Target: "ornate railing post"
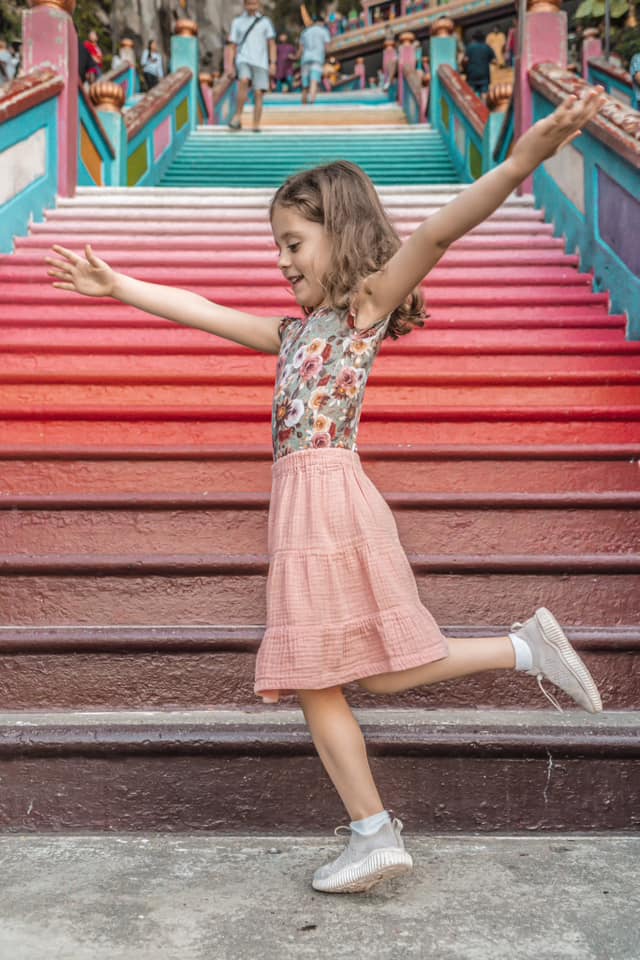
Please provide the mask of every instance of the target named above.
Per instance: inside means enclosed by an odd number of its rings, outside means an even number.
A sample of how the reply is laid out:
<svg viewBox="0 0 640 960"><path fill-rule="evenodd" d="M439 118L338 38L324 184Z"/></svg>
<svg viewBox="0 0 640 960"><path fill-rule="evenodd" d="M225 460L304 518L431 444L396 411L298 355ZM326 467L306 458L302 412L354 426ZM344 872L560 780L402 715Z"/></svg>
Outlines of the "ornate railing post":
<svg viewBox="0 0 640 960"><path fill-rule="evenodd" d="M521 26L523 40L520 56L516 58L515 73L515 137L519 137L531 126L533 114L533 94L529 82L529 70L538 63L551 62L563 68L567 66L567 15L559 9L563 0L528 0L525 21ZM533 188L533 180L530 175L520 186L518 193L531 193Z"/></svg>
<svg viewBox="0 0 640 960"><path fill-rule="evenodd" d="M401 46L399 50L398 71L398 103L403 104L404 86L404 67L415 69L416 61L416 53L414 45L415 37L414 33L408 31L401 34L399 38Z"/></svg>
<svg viewBox="0 0 640 960"><path fill-rule="evenodd" d="M58 177L57 188L59 195L69 197L75 194L78 172L78 41L72 17L77 0L33 0L29 0L31 9L23 13L23 69L26 74L40 66L46 65L52 67L65 83L58 97Z"/></svg>
<svg viewBox="0 0 640 960"><path fill-rule="evenodd" d="M454 23L450 18L442 17L434 23L431 29L429 55L430 62L431 82L429 117L430 122L435 128L440 129L442 125L441 104L441 91L438 70L440 66L445 64L450 65L453 69L457 69L457 42L454 33Z"/></svg>
<svg viewBox="0 0 640 960"><path fill-rule="evenodd" d="M587 28L584 32L583 36L582 51L582 61L581 66L583 79L588 80L589 71L588 64L591 59L602 56L602 43L598 28Z"/></svg>
<svg viewBox="0 0 640 960"><path fill-rule="evenodd" d="M175 24L174 33L171 39L171 73L182 67L187 67L193 72L189 90L189 126L192 131L197 125L198 88L199 82L199 68L198 27L194 20L187 19L178 19Z"/></svg>
<svg viewBox="0 0 640 960"><path fill-rule="evenodd" d="M501 83L491 86L487 98L487 105L490 111L483 135L483 157L482 168L485 173L495 165L493 157L497 142L505 120L505 115L509 107L513 93L513 83Z"/></svg>
<svg viewBox="0 0 640 960"><path fill-rule="evenodd" d="M105 186L127 186L127 132L122 114L122 110L125 100L124 89L119 85L109 81L98 81L90 86L89 97L91 102L100 115L100 121L110 140L115 154L115 159L111 169L111 176Z"/></svg>

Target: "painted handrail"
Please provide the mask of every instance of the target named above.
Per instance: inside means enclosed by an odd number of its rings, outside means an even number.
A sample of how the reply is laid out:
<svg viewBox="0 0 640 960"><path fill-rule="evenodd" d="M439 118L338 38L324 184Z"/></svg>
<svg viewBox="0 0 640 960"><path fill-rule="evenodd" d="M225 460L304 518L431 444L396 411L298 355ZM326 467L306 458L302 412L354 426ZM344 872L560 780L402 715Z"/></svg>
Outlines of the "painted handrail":
<svg viewBox="0 0 640 960"><path fill-rule="evenodd" d="M125 96L125 105L140 91L139 80L136 68L132 64L126 63L101 75L100 80L103 82L107 81L115 83L122 88Z"/></svg>
<svg viewBox="0 0 640 960"><path fill-rule="evenodd" d="M213 119L214 124L221 125L228 124L235 114L236 110L238 84L236 79L232 79L230 75L224 74L219 80L214 87L212 93Z"/></svg>
<svg viewBox="0 0 640 960"><path fill-rule="evenodd" d="M627 105L632 106L632 84L629 72L609 62L603 57L591 58L588 64L588 83L602 85L608 94Z"/></svg>
<svg viewBox="0 0 640 960"><path fill-rule="evenodd" d="M183 144L190 130L190 112L192 108L189 96L193 73L185 66L164 78L135 105L120 116L112 113L103 115L103 119L117 118L124 127L126 134L126 144L121 134L114 139L119 142L120 152L119 186L153 186L158 184L164 172Z"/></svg>
<svg viewBox="0 0 640 960"><path fill-rule="evenodd" d="M420 70L403 67L403 101L402 106L410 124L424 123L426 119L429 91L429 75Z"/></svg>
<svg viewBox="0 0 640 960"><path fill-rule="evenodd" d="M57 113L57 99L64 86L64 80L53 69L42 67L9 83L0 90L0 253L12 252L14 236L24 234L31 220L42 220L43 210L54 205L57 191L58 118Z"/></svg>
<svg viewBox="0 0 640 960"><path fill-rule="evenodd" d="M546 218L554 223L557 233L566 236L567 250L579 249L582 269L593 270L596 289L609 289L613 311L626 313L628 318L627 335L628 339L640 339L640 247L637 241L640 211L640 114L609 97L599 113L584 129L581 137L542 165L533 175L533 186L536 203L544 208ZM546 116L569 94L580 95L588 83L567 70L545 62L529 70L529 80L533 93L533 121Z"/></svg>
<svg viewBox="0 0 640 960"><path fill-rule="evenodd" d="M438 67L440 97L439 110L439 129L444 138L458 175L465 183L477 179L486 170L483 162L485 129L488 125L489 111L483 101L477 96L464 79L452 66L445 64ZM487 165L493 164L491 158Z"/></svg>
<svg viewBox="0 0 640 960"><path fill-rule="evenodd" d="M115 152L110 139L103 125L97 112L93 107L83 89L79 85L79 149L78 186L101 186L112 183L114 178L113 168L115 160Z"/></svg>

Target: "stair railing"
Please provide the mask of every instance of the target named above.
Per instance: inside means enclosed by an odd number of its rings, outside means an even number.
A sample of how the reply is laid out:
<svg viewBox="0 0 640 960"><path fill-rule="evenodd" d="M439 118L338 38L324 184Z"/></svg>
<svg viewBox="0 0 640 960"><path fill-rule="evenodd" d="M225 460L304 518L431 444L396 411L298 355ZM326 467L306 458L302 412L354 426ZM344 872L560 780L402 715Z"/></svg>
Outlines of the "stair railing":
<svg viewBox="0 0 640 960"><path fill-rule="evenodd" d="M533 175L533 189L537 205L544 207L546 220L553 221L557 234L566 237L567 251L579 250L582 270L593 270L595 289L610 291L612 309L616 312L625 312L628 317L627 338L640 340L640 246L638 242L640 218L640 113L609 97L601 112L584 128L581 137L542 165ZM587 83L567 70L552 63L542 63L529 71L530 86L533 91L533 122L550 113L561 100L572 93L579 95Z"/></svg>
<svg viewBox="0 0 640 960"><path fill-rule="evenodd" d="M2 173L0 180L0 253L13 252L13 236L24 233L29 222L41 220L44 209L53 206L58 188L58 101L65 85L62 77L51 67L42 67L14 80L0 90L0 149Z"/></svg>

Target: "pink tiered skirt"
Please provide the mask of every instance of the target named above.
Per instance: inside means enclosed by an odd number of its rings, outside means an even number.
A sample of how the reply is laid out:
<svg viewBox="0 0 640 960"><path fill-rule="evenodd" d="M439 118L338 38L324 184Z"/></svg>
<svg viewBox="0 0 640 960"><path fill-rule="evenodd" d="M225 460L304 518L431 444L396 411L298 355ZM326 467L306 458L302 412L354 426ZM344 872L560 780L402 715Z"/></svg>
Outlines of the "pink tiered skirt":
<svg viewBox="0 0 640 960"><path fill-rule="evenodd" d="M402 670L447 657L448 643L428 610L420 601L413 572L400 541L394 515L381 494L364 472L358 453L344 448L308 448L282 457L273 464L271 499L268 526L269 571L267 581L267 625L257 656L254 692L268 702L276 702L280 696L301 689L327 688L377 674Z"/></svg>

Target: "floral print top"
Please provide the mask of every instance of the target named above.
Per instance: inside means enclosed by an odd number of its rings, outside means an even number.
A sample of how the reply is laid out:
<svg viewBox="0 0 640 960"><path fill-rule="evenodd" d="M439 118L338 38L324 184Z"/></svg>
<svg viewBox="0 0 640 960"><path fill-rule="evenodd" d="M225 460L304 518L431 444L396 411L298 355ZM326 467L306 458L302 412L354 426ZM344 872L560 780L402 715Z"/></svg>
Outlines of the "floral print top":
<svg viewBox="0 0 640 960"><path fill-rule="evenodd" d="M356 439L365 388L374 361L388 327L389 317L384 318L366 330L357 331L353 314L349 310L340 311L329 308L320 308L305 318L284 317L280 325L281 347L277 366L272 413L272 433L274 461L292 452L311 447L343 447L356 450Z"/></svg>

